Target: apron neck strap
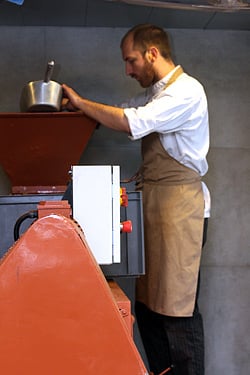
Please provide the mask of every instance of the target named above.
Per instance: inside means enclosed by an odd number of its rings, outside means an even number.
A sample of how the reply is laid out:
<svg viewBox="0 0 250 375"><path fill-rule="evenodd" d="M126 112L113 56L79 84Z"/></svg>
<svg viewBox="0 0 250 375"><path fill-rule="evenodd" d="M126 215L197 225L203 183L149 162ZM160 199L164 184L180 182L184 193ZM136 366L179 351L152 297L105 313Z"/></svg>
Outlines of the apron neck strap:
<svg viewBox="0 0 250 375"><path fill-rule="evenodd" d="M172 75L166 85L164 89L165 89L169 86L183 73L184 73L184 72L181 66L178 66L178 67Z"/></svg>

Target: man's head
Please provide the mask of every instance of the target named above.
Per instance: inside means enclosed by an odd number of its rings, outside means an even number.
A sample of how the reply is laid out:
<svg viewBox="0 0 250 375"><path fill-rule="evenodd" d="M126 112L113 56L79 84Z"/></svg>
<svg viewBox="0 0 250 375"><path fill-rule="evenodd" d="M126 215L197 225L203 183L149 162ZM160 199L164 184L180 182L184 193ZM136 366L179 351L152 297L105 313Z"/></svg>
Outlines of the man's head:
<svg viewBox="0 0 250 375"><path fill-rule="evenodd" d="M169 38L166 32L161 28L151 24L142 24L135 26L128 31L124 36L121 41L121 49L124 43L129 36L133 42L133 48L138 50L143 54L149 47L153 46L157 47L163 58L167 59L165 60L171 59L171 50L170 45Z"/></svg>
<svg viewBox="0 0 250 375"><path fill-rule="evenodd" d="M149 24L142 24L134 27L127 32L122 39L121 46L123 58L126 64L126 74L138 80L142 87L147 87L156 82L165 75L167 66L172 63L170 45L168 35L162 28Z"/></svg>

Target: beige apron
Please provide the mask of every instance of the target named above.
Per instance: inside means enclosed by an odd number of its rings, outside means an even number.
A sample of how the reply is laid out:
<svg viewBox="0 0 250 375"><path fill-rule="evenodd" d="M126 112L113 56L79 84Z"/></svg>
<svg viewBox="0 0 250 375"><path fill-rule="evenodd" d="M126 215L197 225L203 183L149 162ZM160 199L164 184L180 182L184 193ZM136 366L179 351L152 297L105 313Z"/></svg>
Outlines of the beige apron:
<svg viewBox="0 0 250 375"><path fill-rule="evenodd" d="M136 298L148 306L153 311L170 316L191 316L193 313L201 255L204 211L204 200L200 177L196 172L178 162L167 153L161 143L157 133L153 133L142 139L142 148L143 166L141 170L142 176L145 246L145 253L146 273L137 279Z"/></svg>

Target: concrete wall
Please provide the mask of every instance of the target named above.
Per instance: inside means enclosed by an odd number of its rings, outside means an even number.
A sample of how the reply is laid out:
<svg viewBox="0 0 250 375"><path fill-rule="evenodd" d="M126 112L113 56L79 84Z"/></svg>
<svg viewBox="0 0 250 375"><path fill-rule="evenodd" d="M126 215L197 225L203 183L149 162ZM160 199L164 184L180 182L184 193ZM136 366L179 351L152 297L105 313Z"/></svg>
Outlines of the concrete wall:
<svg viewBox="0 0 250 375"><path fill-rule="evenodd" d="M249 373L250 363L250 295L249 291L250 279L250 229L250 103L249 99L250 77L250 32L187 30L169 30L173 40L175 60L183 66L186 71L199 79L205 86L208 98L210 111L211 146L208 158L210 169L205 179L212 194L212 216L209 224L208 241L203 253L202 264L200 305L204 317L206 344L206 375L244 375ZM60 65L55 72L54 79L71 85L82 94L92 99L108 103L119 102L140 90L137 84L125 76L119 49L120 39L125 30L121 29L62 28L0 27L0 48L1 52L0 67L0 112L19 112L19 99L21 90L27 81L43 79L46 64L48 60L53 59ZM101 127L95 133L81 159L82 164L121 164L122 177L128 177L135 172L140 162L139 142L130 142L125 135L107 130ZM133 300L133 280L119 280ZM7 177L0 173L0 193L4 193ZM136 339L141 350L140 340Z"/></svg>

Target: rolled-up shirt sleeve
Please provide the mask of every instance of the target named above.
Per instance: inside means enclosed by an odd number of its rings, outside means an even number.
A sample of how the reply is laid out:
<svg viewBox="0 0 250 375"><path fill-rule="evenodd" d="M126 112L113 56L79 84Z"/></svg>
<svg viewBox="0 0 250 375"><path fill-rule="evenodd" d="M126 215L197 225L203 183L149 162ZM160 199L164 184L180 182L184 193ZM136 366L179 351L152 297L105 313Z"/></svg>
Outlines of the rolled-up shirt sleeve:
<svg viewBox="0 0 250 375"><path fill-rule="evenodd" d="M131 134L130 138L135 140L143 137L152 132L154 128L153 122L152 118L147 119L149 117L145 116L147 111L146 112L145 107L140 107L136 108L126 108L124 109L124 113L128 120L131 133ZM143 113L143 118L142 116Z"/></svg>

